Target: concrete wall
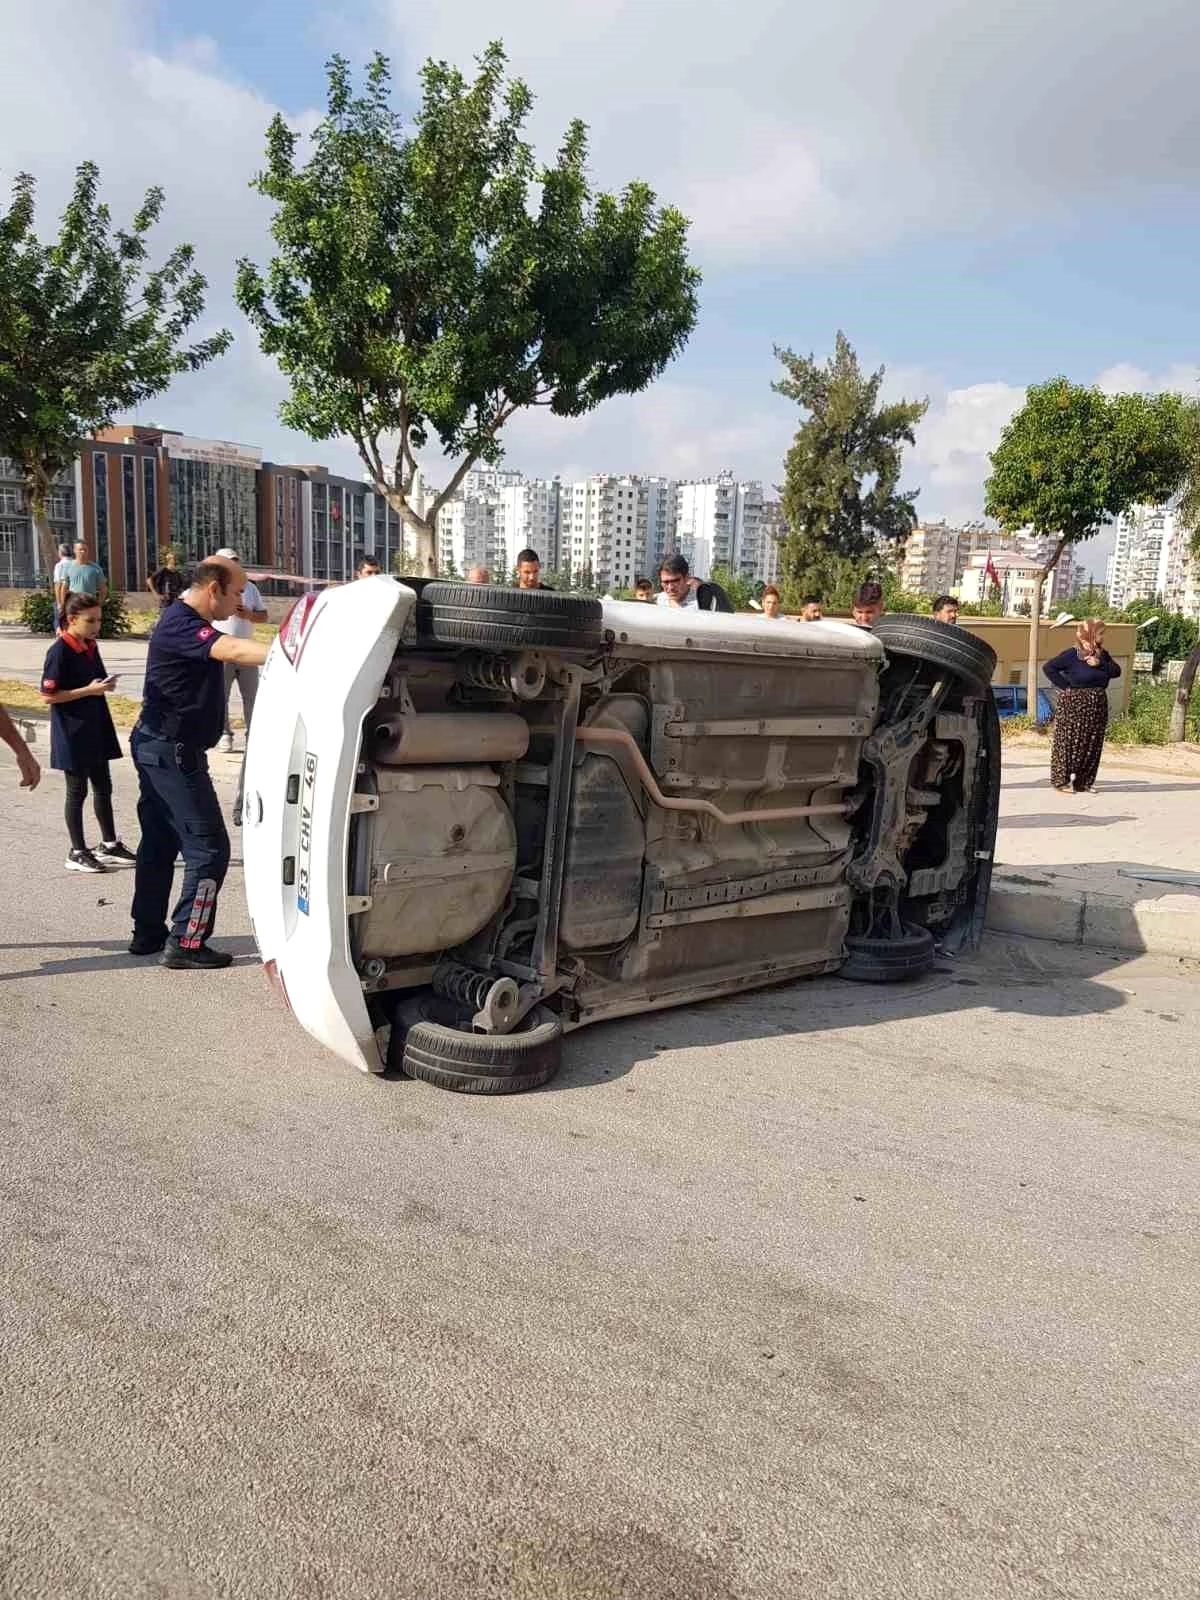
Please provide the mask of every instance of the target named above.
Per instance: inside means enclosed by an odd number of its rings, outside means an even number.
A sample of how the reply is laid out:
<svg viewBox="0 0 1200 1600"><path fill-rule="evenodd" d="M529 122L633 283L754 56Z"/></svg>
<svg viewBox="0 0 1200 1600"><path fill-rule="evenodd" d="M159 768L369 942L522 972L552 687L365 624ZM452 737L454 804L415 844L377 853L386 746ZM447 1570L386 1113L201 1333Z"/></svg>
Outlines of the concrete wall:
<svg viewBox="0 0 1200 1600"><path fill-rule="evenodd" d="M1025 618L988 618L964 617L960 625L992 646L998 657L993 682L999 685L1026 683L1029 624ZM1127 706L1132 685L1133 656L1137 648L1137 629L1133 623L1107 623L1104 644L1121 669L1121 677L1109 685L1110 712L1115 716L1123 713ZM1039 655L1043 664L1074 644L1076 623L1072 622L1055 628L1043 623L1039 630ZM1041 687L1050 687L1043 673L1040 678Z"/></svg>

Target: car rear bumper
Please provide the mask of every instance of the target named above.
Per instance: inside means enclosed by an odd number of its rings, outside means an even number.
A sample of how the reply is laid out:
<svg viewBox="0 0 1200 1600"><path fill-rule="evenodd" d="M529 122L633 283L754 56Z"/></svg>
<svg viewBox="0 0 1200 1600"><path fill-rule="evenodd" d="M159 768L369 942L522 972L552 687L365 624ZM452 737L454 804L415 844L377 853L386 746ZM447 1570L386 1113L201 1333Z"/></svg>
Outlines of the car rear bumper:
<svg viewBox="0 0 1200 1600"><path fill-rule="evenodd" d="M384 1070L351 949L350 918L356 909L349 893L348 851L364 719L374 707L403 630L417 600L413 591L386 576L357 582L316 601L293 664L277 639L263 668L246 757L243 839L247 899L258 949L301 1025L338 1056L365 1071Z"/></svg>

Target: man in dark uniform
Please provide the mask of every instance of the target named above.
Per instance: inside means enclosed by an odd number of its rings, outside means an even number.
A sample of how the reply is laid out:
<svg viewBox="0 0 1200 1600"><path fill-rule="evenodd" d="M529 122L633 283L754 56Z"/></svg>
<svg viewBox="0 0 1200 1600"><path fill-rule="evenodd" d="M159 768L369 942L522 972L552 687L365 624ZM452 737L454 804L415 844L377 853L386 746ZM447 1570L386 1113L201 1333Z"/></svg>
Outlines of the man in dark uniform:
<svg viewBox="0 0 1200 1600"><path fill-rule="evenodd" d="M214 926L217 897L229 865L229 838L208 769L207 751L218 743L224 729L224 665L262 666L268 648L255 640L223 635L213 625L236 614L247 578L238 562L212 555L198 565L191 587L163 611L150 641L141 715L131 737L131 751L140 780L139 815L141 835L136 864L131 955L149 955L164 951L163 964L173 968L222 968L232 963L230 953L211 949L207 942ZM185 864L182 890L166 926L175 860L181 853Z"/></svg>

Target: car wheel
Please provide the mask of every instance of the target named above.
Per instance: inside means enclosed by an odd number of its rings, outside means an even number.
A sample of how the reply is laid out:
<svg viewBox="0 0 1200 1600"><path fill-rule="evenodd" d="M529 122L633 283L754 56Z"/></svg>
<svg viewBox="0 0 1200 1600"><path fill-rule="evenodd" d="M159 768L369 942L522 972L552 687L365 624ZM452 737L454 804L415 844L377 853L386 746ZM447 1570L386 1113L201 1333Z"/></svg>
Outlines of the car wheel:
<svg viewBox="0 0 1200 1600"><path fill-rule="evenodd" d="M388 1061L408 1075L452 1091L477 1094L514 1093L541 1086L558 1072L562 1057L562 1026L559 1017L544 1007L535 1008L512 1034L478 1034L455 1024L464 1020L447 1002L427 993L401 1005L395 1017Z"/></svg>
<svg viewBox="0 0 1200 1600"><path fill-rule="evenodd" d="M541 590L524 590L438 581L425 587L418 610L418 633L435 642L466 645L485 650L563 648L584 652L598 650L602 642L602 607L598 601Z"/></svg>
<svg viewBox="0 0 1200 1600"><path fill-rule="evenodd" d="M907 925L899 938L885 939L850 935L845 940L846 960L837 974L853 982L884 983L903 981L923 975L931 969L936 954L933 935L927 929Z"/></svg>
<svg viewBox="0 0 1200 1600"><path fill-rule="evenodd" d="M879 618L872 630L880 640L889 658L906 657L948 670L979 693L989 693L997 657L992 647L959 626L944 624L932 618L908 614L886 614Z"/></svg>

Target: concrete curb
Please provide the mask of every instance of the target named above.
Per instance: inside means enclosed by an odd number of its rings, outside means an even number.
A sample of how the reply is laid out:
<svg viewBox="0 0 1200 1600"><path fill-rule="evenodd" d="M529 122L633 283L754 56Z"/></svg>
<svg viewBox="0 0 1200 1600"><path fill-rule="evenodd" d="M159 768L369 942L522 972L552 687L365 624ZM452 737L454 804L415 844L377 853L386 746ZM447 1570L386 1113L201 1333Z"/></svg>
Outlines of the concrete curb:
<svg viewBox="0 0 1200 1600"><path fill-rule="evenodd" d="M993 877L986 926L993 931L1101 950L1200 959L1200 895L1168 892L1148 895L1124 897L1081 889L1078 882L1033 869L1026 870L998 869Z"/></svg>

